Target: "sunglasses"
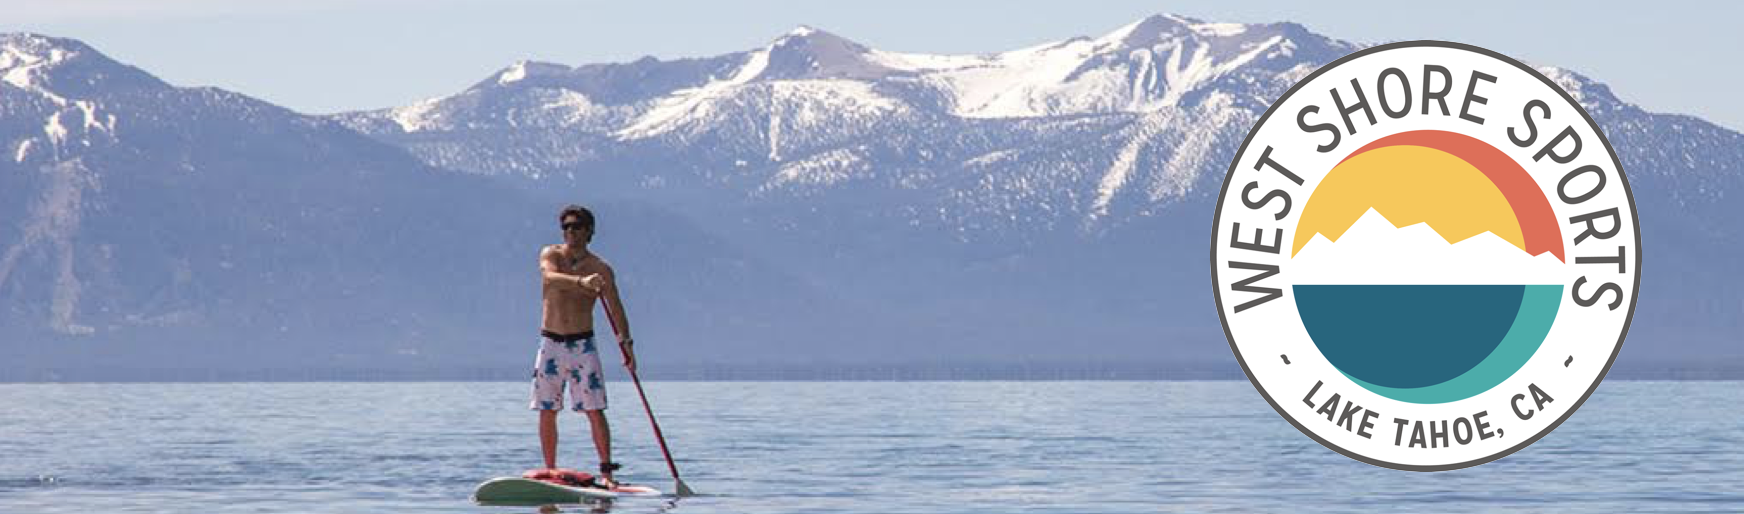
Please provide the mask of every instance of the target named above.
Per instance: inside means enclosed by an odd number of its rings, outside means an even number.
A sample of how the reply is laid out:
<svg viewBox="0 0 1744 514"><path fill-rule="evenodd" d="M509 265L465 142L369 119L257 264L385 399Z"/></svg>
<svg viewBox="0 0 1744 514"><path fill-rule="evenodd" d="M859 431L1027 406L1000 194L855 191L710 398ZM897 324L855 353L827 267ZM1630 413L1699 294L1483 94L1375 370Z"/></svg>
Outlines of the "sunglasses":
<svg viewBox="0 0 1744 514"><path fill-rule="evenodd" d="M567 222L569 223L563 223L560 227L565 231L580 231L588 227L580 222Z"/></svg>

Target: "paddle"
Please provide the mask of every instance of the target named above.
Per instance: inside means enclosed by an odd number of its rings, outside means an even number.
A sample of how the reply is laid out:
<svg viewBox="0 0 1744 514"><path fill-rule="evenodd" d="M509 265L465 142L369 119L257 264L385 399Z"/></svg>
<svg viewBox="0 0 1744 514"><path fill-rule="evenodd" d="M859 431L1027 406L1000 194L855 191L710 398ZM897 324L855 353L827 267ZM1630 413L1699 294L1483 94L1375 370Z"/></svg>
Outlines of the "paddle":
<svg viewBox="0 0 1744 514"><path fill-rule="evenodd" d="M684 483L680 476L657 421L639 379L637 371L633 368L627 367L651 424L655 435L676 484L676 494L680 497L696 496L695 492ZM602 298L601 305L605 312L608 321L612 326L615 333L620 333L616 322L606 301Z"/></svg>
<svg viewBox="0 0 1744 514"><path fill-rule="evenodd" d="M687 486L680 477L674 461L666 444L663 435L652 411L635 370L631 369L630 374L641 398L657 439L660 445L671 473L676 483L676 494L681 497L695 496L697 494Z"/></svg>

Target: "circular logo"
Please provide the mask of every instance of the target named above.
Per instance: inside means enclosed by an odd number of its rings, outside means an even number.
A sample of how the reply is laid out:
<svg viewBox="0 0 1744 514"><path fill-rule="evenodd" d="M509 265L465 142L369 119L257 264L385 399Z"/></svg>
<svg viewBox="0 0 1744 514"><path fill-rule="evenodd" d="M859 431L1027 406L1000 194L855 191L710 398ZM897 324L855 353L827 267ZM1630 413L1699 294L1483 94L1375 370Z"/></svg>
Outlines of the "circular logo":
<svg viewBox="0 0 1744 514"><path fill-rule="evenodd" d="M1214 221L1211 257L1214 294L1230 346L1254 385L1280 414L1314 440L1355 460L1396 469L1433 472L1479 465L1524 448L1566 420L1600 383L1620 348L1635 306L1640 272L1640 230L1627 180L1608 141L1579 103L1537 71L1503 55L1460 43L1421 41L1382 45L1351 54L1313 72L1273 104L1248 135L1225 178Z"/></svg>

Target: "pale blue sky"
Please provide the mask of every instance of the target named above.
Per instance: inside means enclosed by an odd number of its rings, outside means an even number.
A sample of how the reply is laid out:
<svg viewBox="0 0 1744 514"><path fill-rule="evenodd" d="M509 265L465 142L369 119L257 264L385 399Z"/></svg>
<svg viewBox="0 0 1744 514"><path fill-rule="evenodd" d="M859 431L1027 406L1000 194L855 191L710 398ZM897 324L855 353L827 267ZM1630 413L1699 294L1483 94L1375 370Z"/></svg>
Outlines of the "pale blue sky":
<svg viewBox="0 0 1744 514"><path fill-rule="evenodd" d="M899 0L854 3L834 1L624 2L465 0L5 0L0 31L30 31L83 40L107 54L180 85L210 85L235 90L304 112L321 113L404 105L423 98L454 93L521 58L576 64L630 60L647 54L662 58L713 55L757 47L800 24L812 25L880 49L932 53L988 53L1081 35L1098 35L1153 13L1175 13L1212 21L1247 22L1296 21L1323 35L1361 42L1440 38L1480 45L1533 63L1565 66L1609 84L1622 98L1655 111L1694 114L1735 129L1744 129L1744 94L1734 92L1744 76L1737 53L1744 50L1744 2L1530 2L1463 0L1402 9L1397 2L1233 2L1228 0L1071 2Z"/></svg>

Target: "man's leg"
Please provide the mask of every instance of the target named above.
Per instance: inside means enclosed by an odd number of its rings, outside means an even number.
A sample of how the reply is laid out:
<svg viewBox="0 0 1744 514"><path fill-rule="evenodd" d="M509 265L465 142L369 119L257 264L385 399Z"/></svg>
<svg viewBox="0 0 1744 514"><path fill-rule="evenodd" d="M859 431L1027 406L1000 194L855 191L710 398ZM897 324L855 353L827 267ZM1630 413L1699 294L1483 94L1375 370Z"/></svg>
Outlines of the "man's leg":
<svg viewBox="0 0 1744 514"><path fill-rule="evenodd" d="M611 463L611 437L609 424L603 410L584 410L590 423L593 438L599 458L600 463ZM601 469L601 476L613 485L617 485L609 469Z"/></svg>
<svg viewBox="0 0 1744 514"><path fill-rule="evenodd" d="M552 469L556 467L556 455L558 439L557 414L562 411L564 384L556 356L551 354L554 349L549 341L542 340L541 347L536 358L533 375L530 408L539 411L539 434L545 469Z"/></svg>
<svg viewBox="0 0 1744 514"><path fill-rule="evenodd" d="M556 454L558 441L557 418L558 410L541 410L539 414L539 430L541 446L546 470L556 468Z"/></svg>
<svg viewBox="0 0 1744 514"><path fill-rule="evenodd" d="M591 431L601 464L600 477L607 488L618 485L613 476L615 466L611 459L611 438L610 429L604 411L607 406L603 369L592 339L587 339L583 345L573 391L577 391L577 404L575 408L585 413L589 419Z"/></svg>

